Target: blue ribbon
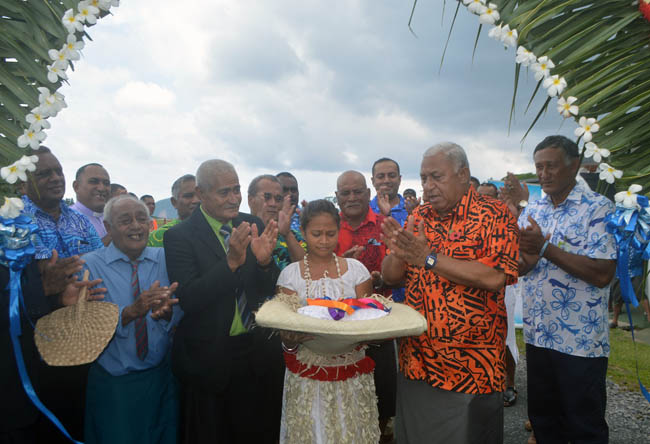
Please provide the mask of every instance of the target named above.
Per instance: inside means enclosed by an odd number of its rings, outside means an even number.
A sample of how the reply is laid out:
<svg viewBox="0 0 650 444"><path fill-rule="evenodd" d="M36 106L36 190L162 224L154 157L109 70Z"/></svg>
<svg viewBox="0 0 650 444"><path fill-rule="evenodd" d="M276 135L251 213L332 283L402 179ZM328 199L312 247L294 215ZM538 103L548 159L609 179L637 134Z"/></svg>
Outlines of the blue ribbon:
<svg viewBox="0 0 650 444"><path fill-rule="evenodd" d="M631 315L630 304L637 308L639 304L631 281L632 277L643 274L643 260L650 260L650 206L647 196L637 196L637 202L641 208L627 208L617 205L616 210L605 219L607 231L614 235L618 248L617 267L616 274L619 280L622 298L625 303L628 318L635 352L637 379L642 393L648 402L650 402L650 394L640 380L633 323Z"/></svg>
<svg viewBox="0 0 650 444"><path fill-rule="evenodd" d="M19 375L26 394L35 406L70 440L76 444L82 444L72 438L65 428L55 415L43 405L36 393L27 372L19 339L22 334L20 315L21 304L25 310L21 286L21 278L22 272L32 259L35 251L32 240L33 234L38 228L29 217L21 215L13 219L0 219L0 263L8 267L10 271L10 278L7 288L10 293L9 308L10 334Z"/></svg>

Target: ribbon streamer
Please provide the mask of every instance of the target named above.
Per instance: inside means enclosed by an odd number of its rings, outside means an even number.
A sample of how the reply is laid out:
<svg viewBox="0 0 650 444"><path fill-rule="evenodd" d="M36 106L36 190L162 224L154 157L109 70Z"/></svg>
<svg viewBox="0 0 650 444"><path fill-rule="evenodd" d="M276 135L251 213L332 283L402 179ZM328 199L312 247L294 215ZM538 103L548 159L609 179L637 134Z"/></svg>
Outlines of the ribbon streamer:
<svg viewBox="0 0 650 444"><path fill-rule="evenodd" d="M7 266L10 271L10 279L6 288L10 292L9 306L10 336L13 347L14 355L20 379L26 394L31 401L63 434L67 438L75 444L82 444L72 438L58 418L41 402L36 393L27 372L19 339L22 334L20 315L21 304L26 313L21 286L21 278L22 272L32 259L35 251L32 241L33 234L38 228L29 217L21 215L13 219L0 219L0 264Z"/></svg>
<svg viewBox="0 0 650 444"><path fill-rule="evenodd" d="M636 371L640 389L646 399L650 404L650 394L641 381L639 374L638 363L636 356L636 346L633 323L631 313L630 304L636 308L639 304L631 281L632 277L637 276L643 273L643 260L650 260L650 215L648 198L644 196L637 196L638 208L628 208L618 205L615 212L607 216L605 220L607 231L614 236L618 249L617 265L616 274L620 283L621 294L626 307L634 347Z"/></svg>
<svg viewBox="0 0 650 444"><path fill-rule="evenodd" d="M373 308L382 310L386 312L390 312L390 309L377 300L370 298L351 298L336 300L337 301L327 298L317 299L307 298L307 305L321 306L328 307L328 311L331 317L335 320L339 320L343 318L347 312L348 315L353 314L355 310L362 309Z"/></svg>

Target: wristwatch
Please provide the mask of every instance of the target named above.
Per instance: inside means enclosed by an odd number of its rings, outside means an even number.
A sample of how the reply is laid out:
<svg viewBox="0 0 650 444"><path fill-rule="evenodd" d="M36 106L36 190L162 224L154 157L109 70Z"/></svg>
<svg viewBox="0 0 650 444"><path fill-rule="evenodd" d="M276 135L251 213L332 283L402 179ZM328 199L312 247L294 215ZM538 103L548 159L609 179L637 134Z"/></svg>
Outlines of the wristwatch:
<svg viewBox="0 0 650 444"><path fill-rule="evenodd" d="M427 257L426 257L424 266L425 270L430 270L432 269L436 266L437 262L437 253L432 251Z"/></svg>
<svg viewBox="0 0 650 444"><path fill-rule="evenodd" d="M526 200L522 200L517 204L518 209L522 209L526 207L528 205L528 201Z"/></svg>

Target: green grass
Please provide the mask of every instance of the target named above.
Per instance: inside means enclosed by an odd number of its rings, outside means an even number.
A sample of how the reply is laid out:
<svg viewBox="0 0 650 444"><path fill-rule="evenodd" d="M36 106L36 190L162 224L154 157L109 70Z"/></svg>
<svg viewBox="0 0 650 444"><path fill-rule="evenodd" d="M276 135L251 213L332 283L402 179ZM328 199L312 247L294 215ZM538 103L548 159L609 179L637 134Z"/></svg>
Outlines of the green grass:
<svg viewBox="0 0 650 444"><path fill-rule="evenodd" d="M612 329L610 332L610 346L611 350L608 365L608 376L621 387L633 391L638 391L639 387L636 372L634 345L629 332L618 329ZM638 359L639 374L642 382L646 388L650 388L650 346L636 341L636 359ZM516 333L517 343L520 353L525 354L525 345L523 337L523 330L517 328Z"/></svg>
<svg viewBox="0 0 650 444"><path fill-rule="evenodd" d="M610 332L610 345L611 349L608 366L608 376L622 387L632 390L639 390L638 382L636 374L634 344L632 341L630 333L619 329L612 329ZM636 343L636 358L638 361L639 374L642 382L646 388L650 387L650 345L637 342Z"/></svg>

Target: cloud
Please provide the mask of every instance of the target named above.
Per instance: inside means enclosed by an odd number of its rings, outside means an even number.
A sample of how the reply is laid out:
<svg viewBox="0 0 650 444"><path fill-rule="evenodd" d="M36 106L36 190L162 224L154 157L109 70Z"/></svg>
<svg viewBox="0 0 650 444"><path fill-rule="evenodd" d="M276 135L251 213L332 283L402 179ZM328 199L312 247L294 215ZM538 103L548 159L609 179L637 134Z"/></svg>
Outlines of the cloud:
<svg viewBox="0 0 650 444"><path fill-rule="evenodd" d="M384 156L395 158L401 165L404 183L419 190L418 173L422 152L438 141L453 140L466 148L473 174L482 179L503 177L507 171L532 171L532 146L549 132L571 135L573 124L562 125L552 106L522 147L519 142L545 98L536 98L525 117L522 112L536 83L522 69L515 123L507 134L514 75L514 51L505 52L500 44L482 35L472 64L472 51L479 22L461 7L442 70L438 72L451 14L448 9L443 27L439 6L419 2L413 23L417 38L406 27L412 5L368 0L295 2L284 0L271 2L187 1L181 6L169 0L126 2L88 31L92 37L70 77L71 87L63 88L69 107L55 119L47 141L61 160L68 177L82 164L95 160L106 166L112 178L137 193L166 197L174 179L197 168L204 159L222 158L235 163L243 186L257 174L290 170L299 178L302 193L310 199L333 193L336 176L347 168L368 173L373 161Z"/></svg>
<svg viewBox="0 0 650 444"><path fill-rule="evenodd" d="M158 110L161 108L167 108L173 105L175 101L175 96L173 92L168 89L154 83L148 82L134 81L136 82L130 82L119 88L115 94L114 102L115 106L120 108L143 109L141 108Z"/></svg>

